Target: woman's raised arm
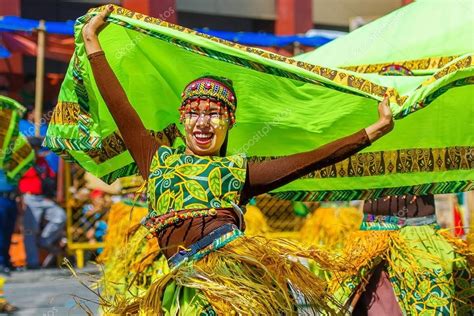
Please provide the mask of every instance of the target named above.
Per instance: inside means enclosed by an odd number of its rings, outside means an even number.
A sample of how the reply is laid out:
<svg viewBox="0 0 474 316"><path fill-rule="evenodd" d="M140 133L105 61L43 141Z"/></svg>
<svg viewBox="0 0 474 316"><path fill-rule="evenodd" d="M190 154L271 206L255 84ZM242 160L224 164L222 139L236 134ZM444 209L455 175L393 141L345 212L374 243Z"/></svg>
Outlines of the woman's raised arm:
<svg viewBox="0 0 474 316"><path fill-rule="evenodd" d="M82 32L86 50L98 88L118 128L126 146L138 166L140 173L145 180L148 177L150 164L153 156L156 151L161 144L157 139L153 137L143 124L140 118L129 102L126 94L116 76L111 68L101 47L98 38L98 34L102 28L106 26L106 18L112 11L114 7L110 6L106 10L93 17L83 28Z"/></svg>
<svg viewBox="0 0 474 316"><path fill-rule="evenodd" d="M379 120L374 124L351 135L337 140L323 146L307 152L291 155L273 160L257 163L250 163L248 167L248 176L243 191L242 201L257 195L268 192L306 175L306 174L325 167L343 160L356 153L368 146L377 139L389 132L393 129L393 122L391 110L388 105L388 100L386 97L379 105Z"/></svg>

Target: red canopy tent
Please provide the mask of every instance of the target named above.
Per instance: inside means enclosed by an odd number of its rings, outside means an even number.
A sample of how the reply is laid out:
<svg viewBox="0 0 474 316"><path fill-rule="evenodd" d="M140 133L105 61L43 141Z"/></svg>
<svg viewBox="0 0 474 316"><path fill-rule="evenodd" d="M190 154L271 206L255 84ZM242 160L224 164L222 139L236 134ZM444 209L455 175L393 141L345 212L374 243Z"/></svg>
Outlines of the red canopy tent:
<svg viewBox="0 0 474 316"><path fill-rule="evenodd" d="M8 50L12 52L17 52L31 56L37 56L38 46L38 37L36 33L1 32L0 37L1 41ZM74 51L74 38L66 35L59 35L47 34L46 38L45 53L45 57L47 58L68 63Z"/></svg>

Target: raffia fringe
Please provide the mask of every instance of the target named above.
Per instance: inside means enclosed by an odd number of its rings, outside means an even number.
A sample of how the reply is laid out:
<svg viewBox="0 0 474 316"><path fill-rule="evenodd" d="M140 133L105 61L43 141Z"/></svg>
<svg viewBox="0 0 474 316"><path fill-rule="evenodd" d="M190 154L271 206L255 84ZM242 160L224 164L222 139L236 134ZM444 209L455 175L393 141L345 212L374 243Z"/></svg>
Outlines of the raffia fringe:
<svg viewBox="0 0 474 316"><path fill-rule="evenodd" d="M141 295L145 292L152 280L156 279L165 273L169 271L166 260L163 256L160 255L160 250L156 239L147 239L148 230L140 225L140 221L148 212L146 208L130 206L124 203L116 203L112 207L109 217L108 224L108 230L105 240L105 248L98 261L104 264L104 272L102 277L96 285L102 292L100 297L102 306L104 310L108 310L112 306L120 306L127 305L129 300Z"/></svg>
<svg viewBox="0 0 474 316"><path fill-rule="evenodd" d="M107 223L107 233L104 238L105 247L98 259L98 262L105 263L108 259L116 250L125 246L128 240L129 232L131 228L140 223L141 219L146 215L148 211L146 208L138 207L133 207L124 203L120 202L112 205L112 206L109 212Z"/></svg>
<svg viewBox="0 0 474 316"><path fill-rule="evenodd" d="M245 234L249 236L264 235L270 232L271 230L266 220L265 216L259 208L252 205L246 206L246 212L244 216L245 223L246 227Z"/></svg>
<svg viewBox="0 0 474 316"><path fill-rule="evenodd" d="M333 250L342 248L347 239L347 235L358 230L362 221L363 216L361 211L355 208L350 207L340 208L324 208L319 208L308 217L300 231L300 239L302 243L308 246L324 246Z"/></svg>
<svg viewBox="0 0 474 316"><path fill-rule="evenodd" d="M470 232L466 237L466 241L463 240L454 236L449 230L445 229L439 231L440 236L441 235L452 245L456 252L464 256L468 263L469 268L471 275L474 275L474 233L472 233L474 227L470 227Z"/></svg>
<svg viewBox="0 0 474 316"><path fill-rule="evenodd" d="M276 239L269 239L262 237L242 237L232 242L220 249L195 262L186 262L155 282L144 296L132 302L125 308L118 308L112 311L118 314L160 315L162 308L162 297L167 284L172 280L178 285L196 289L212 306L219 315L236 314L244 314L275 315L280 314L291 315L295 314L295 303L288 289L288 283L303 293L306 301L314 310L323 311L331 316L337 314L338 306L326 290L326 282L317 277L301 264L292 258L301 257L313 259L319 264L322 269L330 269L338 273L353 268L345 262L322 251L313 249L305 249L289 241Z"/></svg>

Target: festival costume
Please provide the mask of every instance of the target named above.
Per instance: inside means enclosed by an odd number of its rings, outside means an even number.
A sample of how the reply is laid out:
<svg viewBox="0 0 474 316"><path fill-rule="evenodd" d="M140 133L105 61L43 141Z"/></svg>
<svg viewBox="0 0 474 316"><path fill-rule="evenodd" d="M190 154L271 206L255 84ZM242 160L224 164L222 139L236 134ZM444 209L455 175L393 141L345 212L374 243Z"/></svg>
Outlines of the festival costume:
<svg viewBox="0 0 474 316"><path fill-rule="evenodd" d="M123 301L108 311L117 313L132 312L173 314L177 312L196 314L206 312L253 312L266 314L295 313L296 300L289 288L294 288L311 308L330 311L330 298L324 294L325 283L314 276L302 265L289 259L290 255L310 258L325 267L330 264L321 252L306 250L288 241L244 236L242 232L245 228L242 215L236 208L252 196L271 190L316 169L346 157L370 144L365 130L312 151L261 163L248 163L244 155L221 157L202 157L184 153L185 147L174 148L160 144L159 140L150 136L132 108L106 60L103 51L89 56L96 81L112 115L120 127L120 131L142 174L148 178L147 198L150 212L143 224L153 236L158 238L161 250L166 257L172 270L162 278L155 281L143 296L131 304Z"/></svg>
<svg viewBox="0 0 474 316"><path fill-rule="evenodd" d="M113 204L109 212L107 222L107 232L104 239L104 247L103 251L96 261L104 265L104 279L98 283L102 286L101 292L107 297L122 297L125 299L132 299L145 293L150 284L169 271L169 269L166 259L160 252L156 238L146 239L147 231L139 228L141 220L147 215L148 211L146 205L134 200L126 200Z"/></svg>
<svg viewBox="0 0 474 316"><path fill-rule="evenodd" d="M409 81L404 78L370 78L347 71L318 66L202 35L187 29L117 7L108 19L110 25L101 32L103 47L115 72L126 89L127 94L111 90L109 97L124 100L127 95L138 113L128 113L129 122L122 125L133 128L141 127L133 142L123 128L119 133L106 108L107 91L101 87L100 96L96 84L102 87L99 76L86 59L80 29L88 17L105 8L100 8L79 19L76 25L76 51L70 65L46 139L48 146L72 159L106 181L137 172L137 165L145 177L152 159L140 160L141 156L152 157L157 150L155 135L162 144L171 145L172 131L156 132L180 120L175 109L184 84L204 73L231 76L240 95L244 96L239 115L239 122L232 133L230 152L248 151L253 161L266 161L269 167L274 160L286 175L297 169L302 172L292 179L283 177L284 181L271 181L272 185L253 185L255 195L272 190L281 197L294 199L329 200L347 200L413 192L445 193L472 188L472 166L469 162L469 154L472 150L472 138L463 137L462 146L458 146L459 139L443 132L448 124L437 119L445 114L456 115L467 110L459 105L472 86L473 62L471 51L465 52L448 60L431 73ZM352 128L366 126L374 120L369 112L385 94L389 94L391 107L395 116L401 118L424 107L423 115L411 116L397 124L391 138L382 139L377 145L344 161L328 166L332 160L312 166L313 170L323 166L327 166L281 188L278 186L305 174L304 170L285 163L278 163L278 157L304 151L350 133ZM432 127L435 121L438 128L418 151L417 138L403 137L409 129L402 126L405 122L423 130ZM251 162L246 173L250 183L274 174L277 168L259 175L260 169L251 170ZM459 115L459 127L468 126L468 115ZM262 142L255 136L255 130L262 131L267 141ZM116 122L121 110L116 110L111 113ZM138 62L146 74L135 72ZM224 210L224 217L232 217L230 210ZM155 132L154 136L145 130L144 125ZM275 98L275 90L285 92ZM248 187L243 185L243 197ZM221 249L229 249L233 242ZM282 117L275 122L274 117Z"/></svg>
<svg viewBox="0 0 474 316"><path fill-rule="evenodd" d="M342 274L342 279L332 280L330 288L340 303L359 313L374 315L386 314L395 315L469 315L474 307L474 282L472 275L473 253L468 248L465 242L450 235L448 231L441 230L436 221L433 196L409 196L388 197L364 202L364 218L359 231L349 235L342 255L358 268L346 275Z"/></svg>
<svg viewBox="0 0 474 316"><path fill-rule="evenodd" d="M170 271L166 258L160 252L157 239L153 238L145 238L148 231L144 230L145 235L140 235L136 233L141 221L148 213L147 205L133 199L126 199L120 202L113 204L108 214L107 223L107 232L104 239L104 248L96 262L104 264L104 274L108 277L106 282L98 282L107 287L101 290L108 296L123 296L128 299L142 295L154 280ZM265 217L257 207L251 205L247 205L244 217L246 226L245 234L250 236L257 235L263 235L271 231L266 222ZM124 248L128 250L126 257L122 256ZM127 244L135 245L135 249L127 248Z"/></svg>
<svg viewBox="0 0 474 316"><path fill-rule="evenodd" d="M27 139L23 134L19 132L19 121L25 110L24 107L14 100L4 96L0 96L0 117L2 118L0 126L0 168L4 170L7 178L12 183L16 183L32 164L34 159L34 153Z"/></svg>

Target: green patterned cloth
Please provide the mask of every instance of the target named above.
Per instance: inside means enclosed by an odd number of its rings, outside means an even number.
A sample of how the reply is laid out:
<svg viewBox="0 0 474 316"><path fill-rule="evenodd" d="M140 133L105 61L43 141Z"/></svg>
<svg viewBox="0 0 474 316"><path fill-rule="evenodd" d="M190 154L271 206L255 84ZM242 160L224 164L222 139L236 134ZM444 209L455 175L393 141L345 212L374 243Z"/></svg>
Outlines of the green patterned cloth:
<svg viewBox="0 0 474 316"><path fill-rule="evenodd" d="M233 81L238 100L236 116L237 125L230 131L228 154L244 153L251 160L262 160L310 150L368 126L377 120L377 104L387 92L390 97L390 105L396 118L410 117L398 121L393 136L340 163L312 173L274 191L282 197L299 200L349 200L410 192L414 194L443 193L473 189L473 148L472 119L474 108L465 102L473 99L474 63L471 51L453 59L438 70L426 76L407 78L401 76L371 77L349 71L313 65L255 48L247 47L198 33L188 29L117 7L109 18L110 24L100 33L99 39L111 66L125 90L130 101L148 129L157 132L173 124L179 125L180 95L186 84L202 75L209 74L228 77ZM125 147L115 124L97 88L84 48L81 32L85 20L105 7L101 7L78 19L75 27L76 49L69 66L45 142L52 150L67 156L95 175L109 182L117 178L137 172L137 167ZM406 137L411 129L422 131L426 138Z"/></svg>
<svg viewBox="0 0 474 316"><path fill-rule="evenodd" d="M217 314L202 293L195 289L178 285L174 282L170 282L164 291L163 298L163 315L167 316L176 315L189 315L212 316L217 316Z"/></svg>
<svg viewBox="0 0 474 316"><path fill-rule="evenodd" d="M4 96L0 96L0 168L4 170L6 173L8 180L14 183L18 181L20 177L24 174L33 163L34 159L34 153L25 136L19 132L19 122L25 110L24 107L14 100Z"/></svg>
<svg viewBox="0 0 474 316"><path fill-rule="evenodd" d="M474 23L474 2L470 0L437 1L429 0L417 0L314 51L295 57L301 61L350 71L355 75L381 84L394 85L402 94L408 94L434 77L440 78L451 69L454 61L473 54L474 48L472 31ZM393 221L387 220L379 223L363 222L360 231L352 234L346 239L354 241L344 250L347 254L368 259L369 263L361 268L362 276L367 277L368 272L383 260L402 312L408 315L469 315L474 308L474 286L462 241L449 241L436 225L399 227L396 218L392 217ZM472 188L474 161L474 119L474 90L472 86L473 77L471 73L467 78L455 83L456 88L447 90L445 85L425 100L425 109L396 122L394 130L363 152L370 154L382 151L405 152L391 168L395 170L402 164L409 163L418 166L412 172L424 174L418 183L419 193L440 192L440 186L450 187L453 192ZM345 304L362 280L355 272L341 284L339 279L335 282L336 296ZM450 156L465 163L465 168L447 168L441 172L434 172L427 167L431 165L446 166ZM399 182L404 172L386 173L384 179L373 176L372 180L388 185ZM440 147L445 149L448 156L438 155ZM471 85L461 85L463 80L471 81ZM459 172L464 169L467 173L462 176ZM352 257L352 262L359 262L357 258ZM456 179L450 177L456 174L460 177Z"/></svg>
<svg viewBox="0 0 474 316"><path fill-rule="evenodd" d="M177 210L188 209L231 208L233 203L238 204L241 190L245 181L246 165L246 159L240 155L224 157L201 157L184 153L185 147L181 146L176 149L165 146L161 146L154 157L150 169L147 194L149 207L151 208L150 217L165 214L171 209Z"/></svg>
<svg viewBox="0 0 474 316"><path fill-rule="evenodd" d="M0 166L2 166L10 159L13 152L12 147L19 133L19 122L23 114L24 114L25 108L13 99L4 96L0 96L0 115L1 119L0 132Z"/></svg>

